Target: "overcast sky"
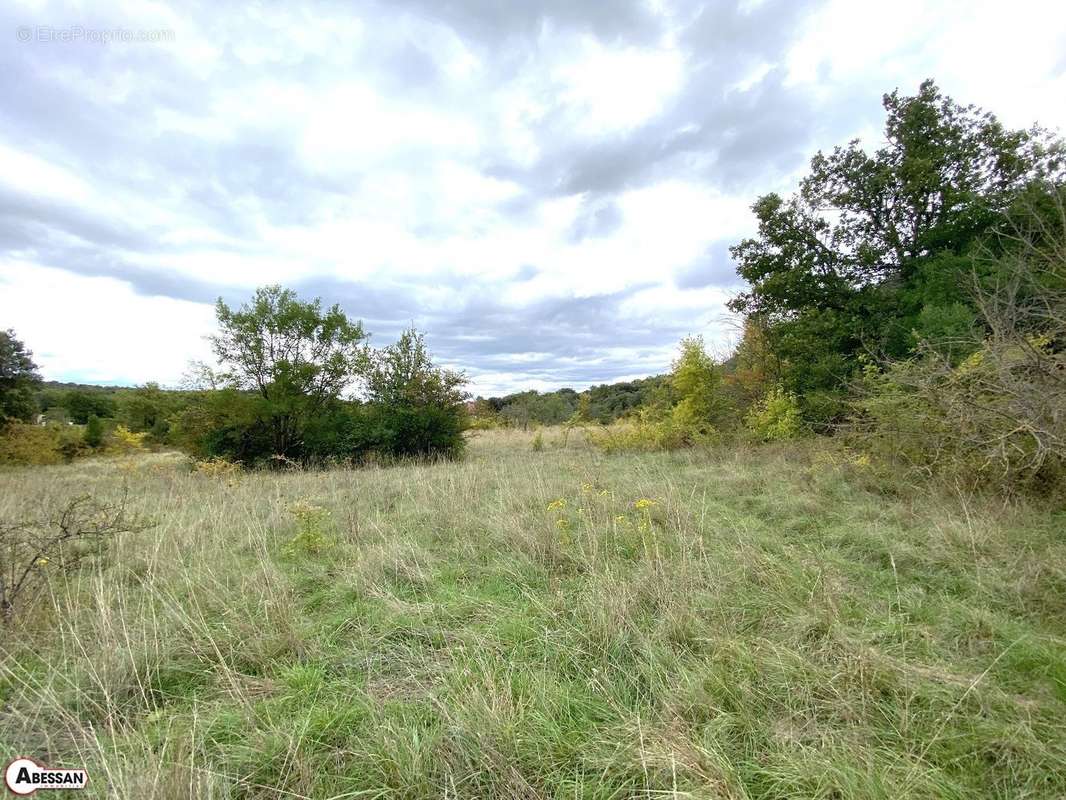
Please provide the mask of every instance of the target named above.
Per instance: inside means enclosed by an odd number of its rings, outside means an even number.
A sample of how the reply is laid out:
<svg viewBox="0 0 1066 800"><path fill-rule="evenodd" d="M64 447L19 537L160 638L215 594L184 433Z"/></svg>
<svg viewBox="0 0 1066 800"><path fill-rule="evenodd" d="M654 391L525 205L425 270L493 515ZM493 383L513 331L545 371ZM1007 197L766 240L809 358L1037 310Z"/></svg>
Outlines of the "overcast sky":
<svg viewBox="0 0 1066 800"><path fill-rule="evenodd" d="M425 331L438 359L469 372L475 394L582 386L663 372L681 336L699 332L722 354L735 338L723 304L738 289L727 247L754 229L749 205L761 192L791 191L813 152L858 136L875 146L880 138L881 94L897 87L910 95L929 76L958 101L983 105L1013 126L1066 127L1066 4L1059 2L867 2L603 0L416 0L263 3L238 12L221 3L6 3L0 14L0 183L0 328L14 327L49 378L104 383L178 382L190 358L207 358L215 297L239 304L258 286L276 282L341 305L384 345L411 322Z"/></svg>

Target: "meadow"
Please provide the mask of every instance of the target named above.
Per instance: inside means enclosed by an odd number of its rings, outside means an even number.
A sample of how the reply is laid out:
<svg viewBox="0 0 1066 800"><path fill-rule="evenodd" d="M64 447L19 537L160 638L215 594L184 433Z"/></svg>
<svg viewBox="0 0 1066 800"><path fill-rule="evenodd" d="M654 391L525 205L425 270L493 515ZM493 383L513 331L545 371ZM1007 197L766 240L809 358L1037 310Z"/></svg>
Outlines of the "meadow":
<svg viewBox="0 0 1066 800"><path fill-rule="evenodd" d="M153 526L117 537L107 553L69 577L52 577L38 601L0 632L0 760L27 754L50 766L87 767L90 796L128 798L692 797L697 798L1044 798L1066 797L1066 513L1040 504L970 496L962 490L888 480L866 457L815 441L608 455L556 430L540 434L498 430L473 433L464 461L350 469L234 473L222 468L193 470L184 455L158 453L0 472L0 520L46 514L80 493L117 498L127 486L132 508Z"/></svg>

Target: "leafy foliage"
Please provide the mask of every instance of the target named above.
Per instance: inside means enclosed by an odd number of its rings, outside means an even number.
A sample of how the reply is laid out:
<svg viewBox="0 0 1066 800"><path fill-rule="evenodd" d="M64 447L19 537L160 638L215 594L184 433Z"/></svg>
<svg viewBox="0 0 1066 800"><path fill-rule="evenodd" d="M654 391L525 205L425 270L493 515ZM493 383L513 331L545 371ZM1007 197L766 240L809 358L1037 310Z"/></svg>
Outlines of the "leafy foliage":
<svg viewBox="0 0 1066 800"><path fill-rule="evenodd" d="M173 419L172 438L199 458L222 458L247 465L278 463L280 459L297 462L360 461L370 457L457 457L462 451L465 416L462 374L434 366L422 335L413 329L404 332L396 343L374 352L364 346L362 328L342 322L336 307L323 318L319 301L303 304L286 290L262 290L238 324L220 308L220 323L238 330L231 338L247 351L240 363L256 365L259 352L275 354L249 371L250 378L229 378L228 388L206 392ZM339 393L354 383L364 390L364 401L342 399ZM293 382L292 374L318 375L309 382ZM259 372L276 376L259 384ZM288 330L283 338L275 331Z"/></svg>
<svg viewBox="0 0 1066 800"><path fill-rule="evenodd" d="M1005 232L1004 254L995 263L996 281L990 285L975 277L971 295L982 324L958 336L924 340L913 357L888 363L883 368L870 362L862 380L852 430L862 435L867 447L929 474L946 473L1011 491L1027 486L1046 491L1062 485L1066 477L1066 189L1061 187L1046 195L1050 209L1031 204L1024 216L1013 216Z"/></svg>
<svg viewBox="0 0 1066 800"><path fill-rule="evenodd" d="M77 424L88 424L90 417L109 418L114 417L116 408L115 400L110 394L99 391L89 391L79 389L66 392L58 404L66 410L71 421Z"/></svg>
<svg viewBox="0 0 1066 800"><path fill-rule="evenodd" d="M731 302L731 308L756 319L776 358L785 388L822 406L821 416L836 417L842 407L826 400L841 391L857 367L860 352L871 351L890 357L904 356L917 345L913 330L928 338L958 331L977 315L963 292L973 246L980 244L1021 190L1035 181L1062 177L1063 146L1040 129L1008 131L991 115L945 98L931 81L925 81L913 98L894 93L884 96L886 144L870 155L855 141L814 158L797 194L788 200L769 193L752 206L758 220L758 235L731 249L741 275L751 286Z"/></svg>
<svg viewBox="0 0 1066 800"><path fill-rule="evenodd" d="M728 411L725 394L722 389L722 376L718 366L707 352L701 337L684 338L680 345L681 352L673 367L671 385L679 399L672 411L672 417L679 427L691 431L695 434L706 434L714 431L715 426L723 420Z"/></svg>
<svg viewBox="0 0 1066 800"><path fill-rule="evenodd" d="M722 379L721 369L706 351L703 341L699 336L682 339L679 355L673 366L668 385L677 402L671 406L661 402L648 404L631 419L589 434L591 441L606 452L631 450L644 451L666 450L714 441L731 410Z"/></svg>
<svg viewBox="0 0 1066 800"><path fill-rule="evenodd" d="M222 369L221 378L233 389L254 391L262 399L261 420L269 432L272 453L288 457L297 456L304 427L309 419L344 392L365 368L367 356L363 344L366 336L360 323L350 321L337 304L324 311L320 300L301 302L293 291L276 286L258 289L251 302L234 311L220 298L215 307L220 330L212 339L213 349Z"/></svg>
<svg viewBox="0 0 1066 800"><path fill-rule="evenodd" d="M16 336L14 331L9 329L5 331L0 330L0 423L6 418L28 421L36 410L33 398L33 391L40 381L36 365L32 359L32 354Z"/></svg>
<svg viewBox="0 0 1066 800"><path fill-rule="evenodd" d="M756 436L765 441L774 441L796 438L801 433L801 422L799 402L794 394L786 391L778 385L768 391L764 398L751 408L745 420L748 427Z"/></svg>
<svg viewBox="0 0 1066 800"><path fill-rule="evenodd" d="M94 449L99 448L103 443L105 431L104 423L98 416L94 415L89 418L84 431L84 441L87 446Z"/></svg>

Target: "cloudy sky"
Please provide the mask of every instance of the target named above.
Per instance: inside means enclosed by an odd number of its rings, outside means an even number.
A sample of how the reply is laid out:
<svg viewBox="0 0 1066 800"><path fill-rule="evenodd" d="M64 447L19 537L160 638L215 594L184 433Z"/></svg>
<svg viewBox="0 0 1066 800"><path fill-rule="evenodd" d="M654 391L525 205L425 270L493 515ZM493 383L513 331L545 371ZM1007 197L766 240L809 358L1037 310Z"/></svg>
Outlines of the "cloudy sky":
<svg viewBox="0 0 1066 800"><path fill-rule="evenodd" d="M735 336L723 304L738 289L727 247L753 230L749 205L760 192L791 190L813 151L859 136L876 145L880 134L880 94L934 77L957 101L979 103L1016 127L1040 123L1066 130L1066 4L1059 2L940 2L605 0L406 0L262 3L231 11L227 3L6 3L0 16L0 212L0 328L15 327L49 378L103 383L178 382L190 358L207 358L215 297L239 303L258 286L276 282L341 305L384 344L411 323L424 330L440 360L468 371L476 394L585 385L663 372L681 335L701 333L722 353Z"/></svg>

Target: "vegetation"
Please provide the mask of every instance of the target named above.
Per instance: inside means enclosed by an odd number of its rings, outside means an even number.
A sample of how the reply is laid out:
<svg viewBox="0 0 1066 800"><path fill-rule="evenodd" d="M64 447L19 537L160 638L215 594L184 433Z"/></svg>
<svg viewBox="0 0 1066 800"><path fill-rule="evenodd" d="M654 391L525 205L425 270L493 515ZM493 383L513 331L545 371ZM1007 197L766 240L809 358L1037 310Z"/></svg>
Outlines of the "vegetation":
<svg viewBox="0 0 1066 800"><path fill-rule="evenodd" d="M114 537L107 555L62 578L45 571L39 602L14 618L0 643L0 758L28 752L46 763L86 765L91 777L87 796L114 797L626 797L657 794L749 798L870 798L1057 797L1066 793L1066 635L1063 515L1043 507L913 489L827 441L605 456L557 430L542 430L543 450L531 450L532 432L477 432L464 462L376 469L208 474L166 454L139 456L133 471L105 459L5 473L0 519L36 518L31 509L59 509L81 493L116 499L129 486L129 510L157 527Z"/></svg>
<svg viewBox="0 0 1066 800"><path fill-rule="evenodd" d="M324 312L319 299L304 303L290 290L272 286L258 290L250 303L235 312L219 298L216 311L220 331L212 340L214 352L222 370L217 382L236 390L249 390L257 396L254 413L271 454L291 458L300 456L299 448L309 419L322 413L354 383L367 358L363 343L366 337L360 323L350 321L336 304Z"/></svg>
<svg viewBox="0 0 1066 800"><path fill-rule="evenodd" d="M980 324L953 337L921 342L911 358L895 362L882 369L869 363L855 403L859 412L849 429L871 449L930 474L939 472L1009 493L1024 490L1050 491L1063 485L1066 469L1066 241L1066 190L1052 197L1050 209L1028 207L1011 218L1009 250L986 270L996 276L995 282L976 282L971 289L972 302L978 310Z"/></svg>
<svg viewBox="0 0 1066 800"><path fill-rule="evenodd" d="M144 530L149 526L129 515L126 494L114 503L102 503L87 494L71 498L53 517L43 518L38 508L34 517L9 523L0 522L0 553L4 554L0 574L0 623L8 624L19 607L29 604L47 583L47 575L71 575L91 559L103 557L111 541L116 535Z"/></svg>
<svg viewBox="0 0 1066 800"><path fill-rule="evenodd" d="M0 419L28 420L34 410L32 399L32 391L40 381L36 365L32 359L32 354L16 336L14 330L0 331Z"/></svg>
<svg viewBox="0 0 1066 800"><path fill-rule="evenodd" d="M684 338L670 373L633 382L466 401L464 374L435 365L417 330L375 350L359 321L280 287L265 287L237 311L218 301L217 365L199 367L200 386L185 391L41 384L31 354L10 330L0 338L0 759L29 753L45 763L87 765L92 795L123 798L424 797L1007 798L1066 797L1066 514L1066 205L1061 144L1039 129L1007 131L989 114L955 104L927 81L916 96L886 95L886 143L870 155L855 142L816 157L793 199L767 195L754 204L759 233L732 250L749 287L731 303L743 316L743 339L729 360L714 360L699 337Z"/></svg>
<svg viewBox="0 0 1066 800"><path fill-rule="evenodd" d="M954 103L927 80L915 96L885 95L885 144L870 155L855 141L814 158L797 194L788 201L773 193L758 199L753 208L759 223L758 235L733 247L739 273L751 286L730 304L733 309L753 318L775 357L765 364L770 380L799 395L810 420L824 423L840 418L844 409L841 399L865 352L882 359L909 356L920 341L955 336L975 323L977 310L965 295L975 248L996 247L997 239L988 237L1020 194L1034 187L1063 179L1063 145L1039 129L1007 131L992 115Z"/></svg>

